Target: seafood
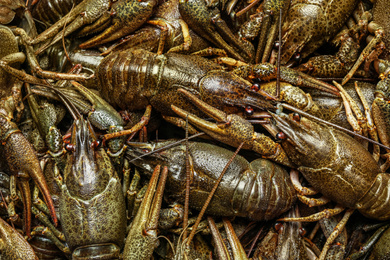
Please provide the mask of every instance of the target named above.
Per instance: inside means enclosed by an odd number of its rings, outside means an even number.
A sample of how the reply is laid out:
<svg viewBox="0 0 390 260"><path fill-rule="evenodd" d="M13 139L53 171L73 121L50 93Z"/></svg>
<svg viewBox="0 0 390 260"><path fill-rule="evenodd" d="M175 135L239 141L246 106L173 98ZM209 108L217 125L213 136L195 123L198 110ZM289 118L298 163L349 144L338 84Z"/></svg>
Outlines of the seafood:
<svg viewBox="0 0 390 260"><path fill-rule="evenodd" d="M126 222L125 201L119 179L112 165L108 156L103 148L96 148L92 145L94 141L94 137L90 132L89 126L87 121L83 119L76 119L73 125L71 141L74 149L68 156L67 160L67 164L64 171L64 180L57 176L59 186L61 190L60 201L60 208L61 222L66 240L72 252L73 257L85 255L110 255L110 257L118 257L124 242L126 226Z"/></svg>
<svg viewBox="0 0 390 260"><path fill-rule="evenodd" d="M298 256L298 259L308 259L303 239L299 233L299 229L301 229L301 223L297 222L293 223L286 222L282 224L277 224L269 230L267 235L259 245L254 254L254 256L261 258L271 259L296 259ZM288 211L283 215L291 217L295 217L299 215L297 206L294 206Z"/></svg>
<svg viewBox="0 0 390 260"><path fill-rule="evenodd" d="M362 63L365 62L365 70L368 71L368 66L372 61L377 60L379 55L383 52L385 53L382 56L388 59L389 40L389 36L390 30L389 31L390 17L386 11L388 4L386 1L379 0L381 1L375 1L373 9L371 10L375 20L370 23L366 22L366 26L368 31L374 35L367 45L362 51L359 57L349 72L345 76L342 82L343 85L350 79L357 70Z"/></svg>
<svg viewBox="0 0 390 260"><path fill-rule="evenodd" d="M29 41L33 45L49 40L50 41L39 48L38 53L42 51L62 38L62 33L60 33L64 26L64 25L68 24L64 33L65 36L73 32L78 29L83 25L92 23L102 16L105 10L106 12L110 6L110 2L106 0L93 1L89 0L84 0L74 8L61 19L59 20L49 28L42 33L37 37ZM83 13L85 15L79 15ZM52 39L50 38L55 37Z"/></svg>
<svg viewBox="0 0 390 260"><path fill-rule="evenodd" d="M45 201L49 208L51 216L55 224L57 224L57 217L54 208L53 202L51 197L38 159L34 149L20 131L16 123L11 121L16 111L16 120L19 119L23 106L21 99L21 85L14 81L14 85L11 90L10 95L2 98L0 103L0 123L1 135L0 139L2 143L2 153L6 160L10 171L10 175L14 175L19 179L18 184L23 196L24 208L24 222L26 235L30 236L31 222L31 195L29 185L29 179L32 178L37 185L44 196ZM1 32L9 38L12 38L12 33L7 27L0 27ZM12 52L1 58L1 62L16 54ZM6 78L1 78L2 84L6 85ZM14 47L17 51L17 46L10 45L12 51ZM12 40L10 43L14 43Z"/></svg>
<svg viewBox="0 0 390 260"><path fill-rule="evenodd" d="M166 115L174 115L171 110L170 104L185 105L185 103L177 92L177 86L185 86L200 94L207 93L204 97L213 102L215 106L219 107L224 106L232 106L237 99L233 97L228 96L231 91L223 91L225 88L223 82L218 83L219 79L233 82L226 87L237 87L242 89L246 93L240 94L243 98L239 102L246 103L259 107L258 102L254 102L252 96L257 96L259 100L262 96L249 90L250 84L236 75L222 71L220 66L201 57L176 54L172 53L158 56L152 53L139 49L133 49L117 53L114 53L103 59L97 68L95 73L99 82L99 91L103 97L112 105L122 109L137 110L145 108L147 104L150 104L160 112ZM219 93L225 96L225 99L217 98ZM128 81L116 80L124 77L128 78ZM123 62L125 62L127 70L123 70ZM113 71L107 75L108 70ZM191 67L191 73L187 70ZM137 73L142 70L141 74ZM245 95L249 96L244 99Z"/></svg>
<svg viewBox="0 0 390 260"><path fill-rule="evenodd" d="M202 0L183 0L179 2L179 7L180 13L184 20L197 34L211 42L215 45L223 49L234 58L243 61L249 61L254 58L253 47L247 42L242 41L234 35L226 23L221 17L218 8L206 4L206 1Z"/></svg>
<svg viewBox="0 0 390 260"><path fill-rule="evenodd" d="M110 1L104 0L94 1L88 0L84 0L76 6L65 16L35 38L28 41L31 45L46 42L37 51L38 54L43 52L45 49L59 41L63 36L67 36L83 26L87 25L80 33L84 34L104 29L109 25L107 29L99 35L80 45L83 48L88 48L111 41L115 40L132 32L139 28L152 14L154 6L157 4L155 0L146 1L128 0L122 0L115 2L112 6ZM67 23L64 34L60 32ZM113 14L112 25L110 23L110 17ZM111 10L109 13L109 7Z"/></svg>
<svg viewBox="0 0 390 260"><path fill-rule="evenodd" d="M252 225L265 231L252 230L241 237L241 257L254 257L252 248L261 248L267 243L258 243L275 218L291 209L298 197L287 172L290 168L299 168L312 186L337 203L344 207L356 208L369 218L387 219L387 178L359 145L344 134L318 124L318 132L306 132L305 140L326 138L325 145L321 141L311 145L301 145L309 155L298 162L297 155L284 147L293 137L303 135L298 129L290 130L287 140L275 140L272 136L277 126L266 111L278 111L277 102L287 103L320 117L334 120L337 113L344 112L336 89L287 67L280 66L281 81L289 81L293 85L305 86L320 85L335 95L330 95L337 107L323 110L324 105L313 98L315 91L302 91L284 82L261 82L277 78L277 67L271 64L248 64L225 57L213 58L226 51L229 56L250 62L255 58L253 45L262 49L267 40L263 61L267 60L269 51L275 41L276 30L270 36L266 29L277 27L281 7L284 38L281 55L283 62L289 65L297 52L308 58L313 49L331 38L325 20L339 24L356 5L356 0L345 1L337 8L329 1L296 3L288 1L216 1L190 0L101 2L87 0L58 23L59 16L48 22L56 32L36 37L22 31L20 8L10 28L0 27L0 66L1 96L0 108L4 108L3 127L13 132L4 143L8 144L25 122L34 120L47 144L37 149L20 150L12 154L24 165L12 164L23 170L36 160L23 154L37 153L52 199L61 201L56 209L61 226L57 230L48 216L50 212L44 208L38 186L24 175L18 180L14 170L8 171L12 188L5 196L9 209L2 211L18 228L25 227L28 236L28 207L35 216L30 242L37 249L54 254L41 236L52 239L51 249L55 244L69 258L121 258L125 259L169 258L169 254L155 252L161 234L174 241L173 231L157 227L158 211L172 202L183 202L186 191L185 168L185 145L179 145L155 152L159 148L172 143L163 139L184 136L181 130L165 122L149 137L157 143L129 143L124 135L116 140L116 132L129 128L124 117L129 111L153 110L171 122L172 116L179 116L214 138L229 145L242 147L253 151L241 151L230 166L225 165L233 153L216 141L211 144L190 142L188 147L190 172L189 207L183 219L183 236L178 246L186 255L186 219L188 214L194 216L202 207L223 168L227 168L206 212L217 222L223 216L233 217L230 222L223 218L226 229L240 233L249 220L266 221ZM301 224L311 231L312 224L284 223L285 240L274 253L285 258L310 257L303 249L308 240L296 232ZM124 41L114 42L111 47L102 40L105 36L90 37L89 32L97 33L117 21L124 28L123 16L137 20ZM71 61L54 69L57 57L47 55L46 72L36 65L45 61L43 56L35 56L54 41L61 40L63 34L65 39L56 46L68 54ZM311 156L317 156L317 167L321 163L349 182L342 187L332 174L325 173L316 180L306 166ZM257 21L262 20L259 37L236 34L241 24L246 27L257 5L259 13L255 14ZM387 73L383 73L377 91L374 107L386 112ZM82 55L91 53L95 63L82 74L67 72L69 63L86 65L91 60ZM98 10L99 19L70 33L73 25L65 29L66 25L89 18L91 10ZM333 243L329 258L343 258L344 239ZM212 40L211 45L203 38L198 46L195 40L216 33L234 48ZM46 20L42 15L49 14L38 10L38 5L58 2L41 1L27 5L34 7L38 20ZM300 11L304 11L316 9L317 16L301 23ZM142 202L132 194L142 184L147 195ZM33 195L33 205L16 203L17 197L28 197L22 194ZM188 54L208 47L218 47L226 50L208 49L198 53L212 55L206 58ZM61 101L73 107L68 111L56 113ZM353 45L346 38L337 56ZM33 120L24 112L22 104L29 105ZM166 166L160 175L168 174L165 187L158 172ZM300 30L311 39L301 44ZM335 50L324 47L318 53L329 54ZM144 126L148 120L146 115L134 131ZM138 171L146 173L137 185ZM332 243L316 244L320 249L329 247ZM69 2L61 15L67 13L73 3ZM24 207L24 219L16 219ZM147 189L148 175L155 171ZM215 122L200 121L211 116ZM211 258L207 248L202 257ZM258 158L259 154L278 163ZM217 247L222 259L222 243ZM257 119L263 126L252 126ZM340 60L347 68L352 63ZM377 158L382 163L388 154ZM142 5L146 12L135 10ZM73 50L81 46L90 50ZM368 221L355 213L353 217ZM88 121L78 116L77 109ZM349 226L342 235L349 235ZM67 81L64 88L59 79ZM194 225L188 229L200 231ZM191 36L192 46L188 40L187 33ZM374 20L380 19L376 10ZM319 162L320 155L328 156ZM191 103L186 98L192 93ZM373 96L371 89L365 95ZM180 220L174 219L173 224L177 225ZM198 102L196 97L210 106ZM252 8L249 12L237 11ZM335 166L345 166L343 171ZM346 72L340 70L340 78ZM140 140L148 138L140 134ZM208 222L214 227L209 215ZM201 34L197 39L194 32ZM33 192L26 192L28 186ZM318 257L321 250L315 250Z"/></svg>
<svg viewBox="0 0 390 260"><path fill-rule="evenodd" d="M358 42L346 33L345 33L342 38L339 50L335 55L323 55L315 56L311 58L305 63L300 65L298 68L301 71L317 77L343 77L352 67L355 62L358 58L359 54L358 50L359 48Z"/></svg>
<svg viewBox="0 0 390 260"><path fill-rule="evenodd" d="M20 0L14 1L4 1L4 0L0 2L0 24L7 24L11 22L14 18L16 14L16 13L14 10L25 7L24 1Z"/></svg>
<svg viewBox="0 0 390 260"><path fill-rule="evenodd" d="M390 38L390 33L389 35L390 29L390 17L388 12L386 12L388 3L386 0L376 0L373 9L373 22L380 25L383 29L384 30L384 34L382 40L387 48L385 49L383 54L384 58L389 58L389 54Z"/></svg>
<svg viewBox="0 0 390 260"><path fill-rule="evenodd" d="M281 144L291 160L314 188L330 199L338 203L343 207L354 208L358 209L362 214L370 218L381 220L385 220L390 218L388 207L389 192L387 182L390 180L388 174L380 173L379 166L368 151L358 142L346 134L327 126L315 122L304 117L282 114L272 114L277 126L287 137Z"/></svg>
<svg viewBox="0 0 390 260"><path fill-rule="evenodd" d="M39 259L49 259L60 260L65 259L65 255L60 251L56 245L52 243L49 239L44 237L44 236L35 235L29 242Z"/></svg>
<svg viewBox="0 0 390 260"><path fill-rule="evenodd" d="M223 223L225 228L227 239L228 239L229 247L231 247L231 252L228 251L227 247L224 243L221 235L218 230L214 221L211 217L207 217L208 222L211 230L216 247L217 254L220 259L229 259L230 254L232 255L232 259L236 259L247 260L248 258L246 255L245 251L240 242L238 238L230 221L223 217Z"/></svg>
<svg viewBox="0 0 390 260"><path fill-rule="evenodd" d="M251 16L248 20L240 29L240 37L245 39L249 38L253 38L259 35L259 41L256 52L255 63L263 62L267 62L271 53L274 44L276 39L280 23L279 15L281 11L282 13L281 21L283 22L288 13L289 6L291 1L281 0L276 1L272 0L265 0L260 6L256 12L256 14Z"/></svg>
<svg viewBox="0 0 390 260"><path fill-rule="evenodd" d="M157 4L157 0L145 0L141 1L135 0L120 0L111 5L111 11L110 15L113 14L112 24L105 31L80 45L81 48L88 48L111 41L116 40L133 32L146 22L152 14L154 10L154 8ZM101 29L101 24L99 24L98 29ZM105 18L107 19L107 14Z"/></svg>
<svg viewBox="0 0 390 260"><path fill-rule="evenodd" d="M240 116L235 114L228 114L211 106L200 100L188 92L180 88L180 92L181 92L191 99L191 101L205 113L217 121L217 123L209 122L174 105L172 105L173 111L183 118L188 118L188 122L200 129L215 139L230 145L237 147L243 142L243 148L252 150L260 154L265 158L267 158L279 163L291 167L295 166L293 165L279 144L274 142L271 138L261 133L254 132L254 127L246 120Z"/></svg>
<svg viewBox="0 0 390 260"><path fill-rule="evenodd" d="M0 257L5 260L10 259L14 259L39 260L29 243L25 240L23 236L13 228L5 221L0 217L0 232L1 244L0 242L1 252Z"/></svg>
<svg viewBox="0 0 390 260"><path fill-rule="evenodd" d="M128 49L137 47L160 54L167 52L190 53L206 49L209 45L206 41L193 32L181 18L179 11L179 0L169 0L159 5L156 9L155 13L147 23L138 30L132 34L127 36L122 40L113 44L104 54L106 54L112 51L114 52L120 50Z"/></svg>
<svg viewBox="0 0 390 260"><path fill-rule="evenodd" d="M213 215L224 216L240 216L259 221L272 219L289 209L295 200L295 193L286 171L281 167L267 160L258 159L250 163L241 156L237 156L225 174L206 212ZM192 171L190 202L191 207L197 209L201 208L208 194L225 165L232 156L233 152L211 144L191 142L189 148L189 153ZM180 145L146 157L141 160L136 160L131 163L150 173L157 164L168 165L169 175L167 181L167 192L171 200L180 202L184 198L185 186L185 145ZM140 155L171 143L173 141L167 141L154 144L137 144L138 148L129 149L126 153L130 160Z"/></svg>
<svg viewBox="0 0 390 260"><path fill-rule="evenodd" d="M165 183L168 173L168 168L164 167L160 180L158 182L158 178L160 174L160 166L156 166L156 167L150 180L147 191L136 216L131 224L129 233L126 239L125 247L123 253L123 258L127 260L136 259L150 259L155 248L158 244L157 232L159 213L160 211Z"/></svg>
<svg viewBox="0 0 390 260"><path fill-rule="evenodd" d="M71 9L73 5L77 5L83 0L57 0L53 1L43 0L37 2L34 6L32 12L32 16L39 21L38 25L44 24L46 27L50 27L53 24L59 20L68 13Z"/></svg>
<svg viewBox="0 0 390 260"><path fill-rule="evenodd" d="M367 258L371 260L376 259L384 259L388 258L390 253L388 243L389 229L389 225L385 223L381 223L379 224L375 224L370 226L368 225L362 227L362 229L366 231L374 227L376 230L374 234L362 245L358 251L348 256L346 259L350 260L357 259L371 252L369 258Z"/></svg>
<svg viewBox="0 0 390 260"><path fill-rule="evenodd" d="M385 259L389 257L390 256L389 245L389 240L388 238L390 233L390 229L388 227L381 236L380 238L374 246L371 254L370 255L369 259Z"/></svg>
<svg viewBox="0 0 390 260"><path fill-rule="evenodd" d="M299 0L291 2L287 17L283 25L282 32L283 36L282 40L281 59L281 64L286 64L292 58L295 53L299 53L301 58L305 58L322 45L325 41L329 41L340 29L354 9L357 2L357 0L341 0L333 1L323 0L314 2L310 1L297 1Z"/></svg>
<svg viewBox="0 0 390 260"><path fill-rule="evenodd" d="M266 100L267 94L256 92L255 88L246 78L259 78L267 81L276 77L276 67L270 64L246 65L241 66L231 72L225 71L221 66L202 57L170 53L163 55L157 55L142 49L136 48L113 53L102 60L98 58L90 64L95 72L96 78L90 78L84 83L86 87L97 88L103 98L116 108L134 110L144 109L148 103L165 115L174 115L171 109L171 104L185 108L194 113L200 114L191 104L182 100L182 95L175 90L181 87L185 88L211 105L224 111L241 112L240 107L244 108L248 106L259 109L272 109L273 105L270 100ZM337 95L338 91L335 87L288 68L281 67L281 79L297 86L317 88ZM77 60L83 59L81 54ZM77 54L71 57L76 58ZM94 60L94 56L89 60Z"/></svg>

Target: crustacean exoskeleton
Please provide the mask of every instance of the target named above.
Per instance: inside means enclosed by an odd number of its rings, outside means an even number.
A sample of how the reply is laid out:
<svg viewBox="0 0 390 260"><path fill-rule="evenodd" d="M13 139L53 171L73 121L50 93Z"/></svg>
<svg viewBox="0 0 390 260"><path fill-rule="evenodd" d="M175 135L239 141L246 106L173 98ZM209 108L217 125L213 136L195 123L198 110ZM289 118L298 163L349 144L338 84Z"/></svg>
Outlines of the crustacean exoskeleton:
<svg viewBox="0 0 390 260"><path fill-rule="evenodd" d="M143 200L137 213L130 226L130 230L127 237L123 253L123 258L127 260L138 259L148 259L152 256L154 249L158 244L157 230L159 214L161 206L165 184L168 174L168 168L164 167L162 171L160 179L159 180L160 172L160 165L157 165L154 170L147 189Z"/></svg>
<svg viewBox="0 0 390 260"><path fill-rule="evenodd" d="M369 224L359 226L357 232L361 233L366 232L373 230L376 230L375 233L370 236L359 249L359 250L349 255L346 259L350 260L362 258L365 255L367 259L368 254L370 260L379 259L383 260L389 257L390 253L389 239L388 238L390 233L389 224L385 222L381 223Z"/></svg>
<svg viewBox="0 0 390 260"><path fill-rule="evenodd" d="M38 2L32 6L32 16L38 21L37 26L43 25L48 28L59 20L64 16L72 9L73 5L75 6L79 4L83 0L59 0L51 1L43 0Z"/></svg>
<svg viewBox="0 0 390 260"><path fill-rule="evenodd" d="M316 77L344 77L342 84L344 85L353 75L357 70L361 64L365 61L364 72L362 69L358 74L362 76L369 76L369 64L379 56L386 47L381 40L385 33L379 25L373 22L369 22L372 20L372 15L371 11L364 11L363 7L359 4L355 11L353 16L355 19L346 24L349 26L345 29L340 31L336 37L332 40L332 44L340 48L335 55L320 55L312 57L305 63L300 65L297 69ZM360 52L360 45L363 45L363 40L368 39L367 34L368 31L372 32L375 31L376 37Z"/></svg>
<svg viewBox="0 0 390 260"><path fill-rule="evenodd" d="M299 115L273 114L277 127L287 136L281 144L291 160L297 165L297 168L314 188L322 193L328 198L338 203L343 207L354 208L358 209L362 214L370 218L381 220L385 220L390 218L388 209L389 193L387 182L389 182L389 175L380 172L379 167L377 163L369 152L357 141L346 134L332 128L313 121Z"/></svg>
<svg viewBox="0 0 390 260"><path fill-rule="evenodd" d="M8 86L11 90L5 90L4 93L8 92L8 96L3 96L1 100L0 118L1 138L3 147L2 152L6 159L9 166L10 173L19 179L18 183L23 196L24 208L24 218L25 232L29 237L31 226L31 194L28 182L31 177L37 185L44 196L45 201L49 208L51 216L55 224L57 224L57 217L54 209L53 202L51 197L37 156L32 146L22 134L13 120L14 112L16 112L16 119L18 119L23 109L23 105L21 99L21 85L17 81L11 80L13 86ZM1 57L0 62L9 61L8 59L13 56L18 49L17 43L14 40L13 33L7 27L1 26L0 32L8 41L2 42L5 47L3 49L5 56ZM2 86L7 86L8 77L4 73L0 79Z"/></svg>
<svg viewBox="0 0 390 260"><path fill-rule="evenodd" d="M1 238L0 242L1 252L0 257L5 260L10 259L16 259L37 260L38 258L35 253L32 247L20 233L9 225L9 224L0 217L0 238Z"/></svg>
<svg viewBox="0 0 390 260"><path fill-rule="evenodd" d="M184 20L189 26L193 30L199 35L211 42L216 46L223 49L234 58L239 60L246 61L253 60L254 57L253 48L250 43L242 41L235 35L233 33L225 21L222 19L218 8L213 5L207 5L205 0L181 0L179 3L179 7L180 13Z"/></svg>
<svg viewBox="0 0 390 260"><path fill-rule="evenodd" d="M348 28L342 31L331 41L334 45L339 46L339 51L334 55L322 55L311 57L306 63L299 66L298 69L313 76L320 77L343 77L342 86L349 81L355 73L365 76L369 76L369 66L372 61L376 61L383 51L385 58L388 41L386 37L389 33L388 26L390 19L387 14L382 13L378 10L386 10L387 5L386 1L377 1L372 10L363 12L365 9L359 4L354 16L356 20L348 24ZM368 42L364 49L360 47L367 38ZM364 70L358 71L358 69L364 62ZM375 37L366 37L369 31ZM372 21L374 11L377 21Z"/></svg>
<svg viewBox="0 0 390 260"><path fill-rule="evenodd" d="M244 158L238 155L229 167L217 189L206 212L213 215L226 216L238 216L247 217L254 220L269 220L289 209L295 200L295 193L286 171L281 166L264 159L259 159L250 163ZM190 207L200 210L223 168L232 156L233 152L217 146L205 143L190 142L189 153L191 163L192 174L190 201ZM151 151L151 155L146 156L139 160L134 160L132 163L148 172L152 171L156 164L168 165L169 174L167 181L167 193L170 200L182 202L184 198L186 173L185 168L185 145L179 145L157 153L152 152L173 142L172 140L153 144L136 143L126 152L129 160Z"/></svg>
<svg viewBox="0 0 390 260"><path fill-rule="evenodd" d="M143 109L149 103L164 115L175 115L171 109L172 104L178 107L183 107L188 111L199 114L199 110L193 107L191 103L185 101L181 93L176 90L182 86L206 102L217 108L227 111L239 112L248 106L259 109L273 109L274 105L271 101L265 99L266 94L253 91L251 83L244 78L258 77L268 80L276 77L276 67L269 64L248 65L240 66L232 72L225 71L218 65L204 58L191 55L184 55L171 53L163 55L156 55L141 49L133 49L125 51L113 53L102 60L95 71L98 81L98 88L101 95L114 107L133 110ZM281 76L284 81L289 81L297 85L315 87L337 94L333 87L328 84L323 83L287 68L281 67Z"/></svg>
<svg viewBox="0 0 390 260"><path fill-rule="evenodd" d="M63 181L58 172L56 177L57 183L61 191L59 209L61 217L61 223L67 243L74 257L85 255L92 256L106 255L112 257L118 257L124 242L126 227L125 201L119 179L109 158L103 148L98 148L93 145L95 138L91 131L89 123L85 120L79 117L72 126L71 144L74 149L67 156L67 164L64 170L64 177Z"/></svg>
<svg viewBox="0 0 390 260"><path fill-rule="evenodd" d="M179 90L186 95L205 113L217 121L217 123L212 123L202 119L193 114L174 105L172 105L172 110L183 118L188 118L189 122L197 128L200 129L215 139L232 146L237 147L242 143L244 143L243 148L252 150L260 154L264 157L287 166L293 167L294 166L284 152L280 144L276 143L269 137L261 133L255 132L252 124L239 115L226 113L213 107L198 99L193 95L182 89Z"/></svg>
<svg viewBox="0 0 390 260"><path fill-rule="evenodd" d="M368 66L373 60L377 60L379 55L383 52L382 57L388 59L389 57L389 51L390 43L389 45L390 25L390 17L387 11L388 6L388 2L385 0L378 0L374 2L374 6L372 10L371 9L373 21L369 22L371 18L370 15L365 24L366 30L375 36L368 42L366 47L362 50L359 57L352 68L344 78L341 84L345 84L354 74L363 62L365 62L365 70L368 71ZM367 37L368 41L371 38Z"/></svg>
<svg viewBox="0 0 390 260"><path fill-rule="evenodd" d="M263 1L257 10L255 15L250 16L250 19L240 27L240 37L245 39L254 38L259 35L259 42L257 48L255 59L255 63L264 62L268 61L278 33L280 23L280 19L283 22L288 13L289 6L291 1L281 0L276 1L272 0ZM281 12L283 17L279 17Z"/></svg>
<svg viewBox="0 0 390 260"><path fill-rule="evenodd" d="M167 52L190 53L207 49L209 45L206 41L195 33L182 19L179 10L179 0L170 0L161 4L157 7L154 15L141 28L133 33L128 35L120 41L116 42L103 53L104 55L108 53L137 47L160 54ZM227 55L224 51L220 54Z"/></svg>
<svg viewBox="0 0 390 260"><path fill-rule="evenodd" d="M149 104L155 108L164 115L175 115L171 108L172 103L178 107L182 107L189 111L197 114L202 113L190 103L185 101L181 93L176 90L181 87L185 88L213 106L226 111L239 112L248 107L259 109L275 109L272 100L265 100L271 97L263 92L257 92L251 83L245 79L258 77L267 80L276 78L277 70L276 66L269 64L246 65L240 66L231 72L224 71L221 66L202 57L170 53L163 55L159 55L140 49L132 49L113 53L101 60L95 71L97 81L88 77L86 84L90 87L90 83L95 84L103 98L116 108L135 110L143 109ZM282 80L291 82L296 85L302 86L315 87L334 94L338 94L336 88L328 84L309 77L304 74L285 67L280 68ZM277 149L273 142L266 141L267 145L257 151L264 151L266 156L275 153ZM281 158L280 162L289 164ZM307 104L311 103L309 99Z"/></svg>
<svg viewBox="0 0 390 260"><path fill-rule="evenodd" d="M312 2L313 1L297 1L299 0L291 2L288 14L283 25L282 32L283 36L282 40L281 55L281 64L285 64L291 60L296 53L300 54L301 58L305 58L306 57L320 47L324 42L328 41L337 33L354 9L357 2L357 0L342 0L332 1L324 0Z"/></svg>
<svg viewBox="0 0 390 260"><path fill-rule="evenodd" d="M94 1L88 0L84 0L76 6L66 15L34 39L27 41L33 45L43 42L46 42L36 52L41 53L47 48L60 40L64 34L66 36L85 26L80 33L84 34L98 31L107 28L105 31L84 43L80 45L83 48L93 47L93 46L115 40L136 30L150 17L157 2L153 0L149 1L125 0L118 1L112 4L111 1L105 0ZM60 32L66 24L65 33ZM111 15L113 17L111 25Z"/></svg>

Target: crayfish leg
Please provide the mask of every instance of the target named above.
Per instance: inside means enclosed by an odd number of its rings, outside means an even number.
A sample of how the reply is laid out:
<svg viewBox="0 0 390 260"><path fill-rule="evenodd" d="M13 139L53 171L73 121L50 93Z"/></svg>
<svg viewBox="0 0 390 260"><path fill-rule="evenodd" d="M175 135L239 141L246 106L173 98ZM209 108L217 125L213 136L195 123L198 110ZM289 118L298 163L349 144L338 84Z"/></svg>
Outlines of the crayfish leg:
<svg viewBox="0 0 390 260"><path fill-rule="evenodd" d="M282 218L277 220L277 221L292 222L290 221L309 222L314 222L319 220L323 218L328 218L332 216L336 215L342 212L345 208L338 205L333 209L326 209L320 212L313 214L309 216L304 217L292 218Z"/></svg>
<svg viewBox="0 0 390 260"><path fill-rule="evenodd" d="M31 209L32 205L31 200L31 194L28 179L29 181L29 177L27 174L23 174L24 176L23 177L19 175L19 179L18 184L19 188L21 191L23 199L24 211L23 217L24 219L24 226L25 232L28 237L31 237Z"/></svg>
<svg viewBox="0 0 390 260"><path fill-rule="evenodd" d="M160 209L162 201L163 193L168 172L168 168L164 167L160 180L158 181L161 167L158 165L155 169L151 178L143 200L135 218L131 224L131 227L127 237L123 254L123 259L141 259L139 258L149 259L151 256L157 243L157 234L156 234Z"/></svg>

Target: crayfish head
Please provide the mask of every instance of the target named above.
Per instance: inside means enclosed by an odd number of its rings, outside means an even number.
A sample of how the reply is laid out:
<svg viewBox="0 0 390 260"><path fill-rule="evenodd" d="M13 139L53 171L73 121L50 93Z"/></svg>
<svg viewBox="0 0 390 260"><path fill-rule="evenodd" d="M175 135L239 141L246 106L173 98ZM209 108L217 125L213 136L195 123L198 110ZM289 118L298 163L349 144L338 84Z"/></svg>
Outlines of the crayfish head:
<svg viewBox="0 0 390 260"><path fill-rule="evenodd" d="M327 157L332 149L331 134L327 129L329 128L303 117L296 113L287 115L282 113L281 115L272 114L278 128L286 135L286 139L282 143L283 148L292 162L299 166L304 166L308 167L317 166L322 162L329 161Z"/></svg>
<svg viewBox="0 0 390 260"><path fill-rule="evenodd" d="M88 199L102 192L105 188L110 178L110 174L113 170L111 165L109 164L105 154L102 149L97 149L95 144L96 138L89 122L81 118L76 120L73 126L72 133L71 142L73 149L72 153L68 156L67 164L65 170L65 182L71 194L84 199Z"/></svg>

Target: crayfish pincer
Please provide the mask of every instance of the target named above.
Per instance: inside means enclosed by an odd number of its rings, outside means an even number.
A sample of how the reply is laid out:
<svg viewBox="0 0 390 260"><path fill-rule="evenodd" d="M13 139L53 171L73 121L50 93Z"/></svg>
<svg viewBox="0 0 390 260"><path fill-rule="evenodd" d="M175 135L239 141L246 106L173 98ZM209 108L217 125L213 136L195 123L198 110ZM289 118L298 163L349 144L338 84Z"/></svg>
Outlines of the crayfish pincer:
<svg viewBox="0 0 390 260"><path fill-rule="evenodd" d="M386 220L390 219L390 175L385 173L381 173L377 164L370 153L357 141L348 135L333 128L310 120L295 114L288 115L284 114L279 115L273 114L277 126L287 137L282 143L283 148L293 163L297 165L299 170L313 187L327 197L344 207L355 208L367 217L379 220Z"/></svg>
<svg viewBox="0 0 390 260"><path fill-rule="evenodd" d="M76 119L72 129L71 144L74 148L67 158L67 164L64 170L64 181L59 180L61 192L60 199L60 208L61 222L66 240L73 254L73 259L80 259L79 256L88 256L88 259L97 259L103 255L109 259L118 258L120 250L124 243L126 227L126 208L123 194L119 179L111 163L110 159L103 148L96 147L96 140L91 130L90 124L84 118Z"/></svg>
<svg viewBox="0 0 390 260"><path fill-rule="evenodd" d="M24 207L24 217L25 231L27 236L30 236L31 222L31 195L29 183L30 176L32 178L40 190L49 209L54 223L57 224L57 217L54 209L54 205L37 156L34 149L18 128L16 124L12 122L5 109L0 109L0 131L1 151L6 160L11 173L12 174L17 176L19 181L18 182L19 187L22 192Z"/></svg>
<svg viewBox="0 0 390 260"><path fill-rule="evenodd" d="M36 260L38 259L32 247L17 230L13 228L4 220L0 217L0 242L1 250L0 259L17 259Z"/></svg>

